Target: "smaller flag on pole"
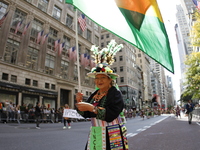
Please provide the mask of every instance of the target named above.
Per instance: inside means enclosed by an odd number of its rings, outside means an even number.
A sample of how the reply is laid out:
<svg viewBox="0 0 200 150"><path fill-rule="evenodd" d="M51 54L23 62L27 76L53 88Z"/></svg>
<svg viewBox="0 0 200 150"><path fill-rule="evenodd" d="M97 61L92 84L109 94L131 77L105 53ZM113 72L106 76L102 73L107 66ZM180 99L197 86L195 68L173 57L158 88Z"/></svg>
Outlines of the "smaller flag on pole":
<svg viewBox="0 0 200 150"><path fill-rule="evenodd" d="M81 54L81 65L85 67L86 66L86 62L87 54L85 53L83 54Z"/></svg>
<svg viewBox="0 0 200 150"><path fill-rule="evenodd" d="M1 27L4 21L5 20L8 13L8 12L4 14L4 15L0 20L0 27Z"/></svg>
<svg viewBox="0 0 200 150"><path fill-rule="evenodd" d="M61 43L59 45L58 55L61 55L63 49L65 45L65 42Z"/></svg>
<svg viewBox="0 0 200 150"><path fill-rule="evenodd" d="M79 18L78 17L78 21L80 25L81 30L84 31L85 31L85 30L87 27L86 22L86 18L84 14L81 14Z"/></svg>
<svg viewBox="0 0 200 150"><path fill-rule="evenodd" d="M48 33L43 36L41 44L44 44L47 39L49 35L49 33Z"/></svg>
<svg viewBox="0 0 200 150"><path fill-rule="evenodd" d="M77 61L76 60L76 54L75 45L73 48L72 46L69 50L69 60Z"/></svg>
<svg viewBox="0 0 200 150"><path fill-rule="evenodd" d="M57 49L60 42L60 39L59 39L55 41L54 48L55 53Z"/></svg>
<svg viewBox="0 0 200 150"><path fill-rule="evenodd" d="M15 31L15 35L21 26L23 21L23 20L21 21L17 24Z"/></svg>
<svg viewBox="0 0 200 150"><path fill-rule="evenodd" d="M43 30L39 32L38 31L37 41L37 45L41 40L41 38L43 34L44 30Z"/></svg>
<svg viewBox="0 0 200 150"><path fill-rule="evenodd" d="M196 0L193 0L193 2L196 6L199 11L200 9L200 2Z"/></svg>
<svg viewBox="0 0 200 150"><path fill-rule="evenodd" d="M30 22L27 24L26 25L24 28L22 35L25 35L27 31L30 24Z"/></svg>

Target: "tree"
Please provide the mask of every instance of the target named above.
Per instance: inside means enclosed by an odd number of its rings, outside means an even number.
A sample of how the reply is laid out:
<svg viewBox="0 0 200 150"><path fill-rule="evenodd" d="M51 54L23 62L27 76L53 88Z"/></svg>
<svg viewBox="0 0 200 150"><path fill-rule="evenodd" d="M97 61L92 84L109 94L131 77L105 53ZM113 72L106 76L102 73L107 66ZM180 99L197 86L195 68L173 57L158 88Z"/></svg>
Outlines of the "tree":
<svg viewBox="0 0 200 150"><path fill-rule="evenodd" d="M192 53L186 57L186 59L185 63L187 66L186 76L186 80L185 85L187 85L187 87L183 94L183 97L187 96L192 95L192 99L199 98L200 98L200 52L194 52Z"/></svg>
<svg viewBox="0 0 200 150"><path fill-rule="evenodd" d="M192 15L193 24L190 37L191 39L192 46L198 46L199 48L200 44L200 13L197 9Z"/></svg>

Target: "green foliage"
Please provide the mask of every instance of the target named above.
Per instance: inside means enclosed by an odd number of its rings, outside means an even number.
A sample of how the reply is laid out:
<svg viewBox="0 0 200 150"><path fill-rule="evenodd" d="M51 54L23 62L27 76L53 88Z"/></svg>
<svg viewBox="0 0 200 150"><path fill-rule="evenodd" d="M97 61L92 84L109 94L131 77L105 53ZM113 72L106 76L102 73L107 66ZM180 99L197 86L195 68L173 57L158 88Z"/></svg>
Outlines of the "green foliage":
<svg viewBox="0 0 200 150"><path fill-rule="evenodd" d="M191 53L191 54L187 56L185 63L187 66L186 76L186 80L185 85L187 85L187 87L183 94L183 96L188 96L192 95L192 99L199 98L200 98L200 52L195 52Z"/></svg>
<svg viewBox="0 0 200 150"><path fill-rule="evenodd" d="M194 24L193 24L190 37L191 39L192 46L200 46L200 12L199 11L195 11L192 16L192 20L194 21Z"/></svg>

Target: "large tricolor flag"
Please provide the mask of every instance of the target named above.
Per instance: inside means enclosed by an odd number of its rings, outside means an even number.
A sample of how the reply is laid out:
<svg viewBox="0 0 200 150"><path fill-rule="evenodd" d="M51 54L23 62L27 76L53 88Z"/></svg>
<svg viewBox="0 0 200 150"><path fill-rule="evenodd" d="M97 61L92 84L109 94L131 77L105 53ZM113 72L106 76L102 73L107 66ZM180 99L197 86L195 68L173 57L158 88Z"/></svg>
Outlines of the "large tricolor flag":
<svg viewBox="0 0 200 150"><path fill-rule="evenodd" d="M193 0L193 2L196 6L198 10L199 9L200 11L200 2L196 0Z"/></svg>
<svg viewBox="0 0 200 150"><path fill-rule="evenodd" d="M84 31L85 31L85 30L87 27L86 22L86 18L84 14L81 14L79 18L78 17L78 21L80 25L81 30Z"/></svg>
<svg viewBox="0 0 200 150"><path fill-rule="evenodd" d="M8 12L4 14L4 15L0 20L0 27L1 27L4 21L5 20L8 13Z"/></svg>
<svg viewBox="0 0 200 150"><path fill-rule="evenodd" d="M23 20L22 20L19 22L18 23L15 30L15 35L17 33L21 26L23 22Z"/></svg>
<svg viewBox="0 0 200 150"><path fill-rule="evenodd" d="M66 3L72 4L81 11L89 18L102 27L119 37L133 45L145 53L163 66L168 70L174 74L174 68L170 45L167 33L164 24L158 5L156 0L66 0Z"/></svg>

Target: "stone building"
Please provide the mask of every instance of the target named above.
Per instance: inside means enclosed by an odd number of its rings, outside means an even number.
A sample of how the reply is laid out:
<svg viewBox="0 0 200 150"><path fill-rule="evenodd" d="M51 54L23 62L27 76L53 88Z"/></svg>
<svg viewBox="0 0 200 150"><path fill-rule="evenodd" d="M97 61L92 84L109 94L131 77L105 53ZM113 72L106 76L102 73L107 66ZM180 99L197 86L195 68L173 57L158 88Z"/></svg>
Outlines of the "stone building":
<svg viewBox="0 0 200 150"><path fill-rule="evenodd" d="M78 78L77 69L81 69L80 70L81 89L86 99L94 89L94 82L84 75L91 70L90 65L85 66L81 65L77 68L77 61L70 60L69 53L72 48L76 49L76 32L75 28L76 14L73 6L66 4L64 0L5 0L0 2L0 18L7 12L8 12L7 16L0 28L0 48L0 101L8 100L20 105L25 104L31 106L35 105L38 100L47 107L54 108L58 108L66 103L68 103L73 109L75 101L74 97L76 92L78 91ZM83 32L78 24L78 51L79 61L81 61L81 55L84 54L91 55L90 49L92 44L99 45L100 28L90 20L86 18L87 24L87 29ZM77 12L77 17L81 16L81 12ZM24 32L26 24L28 27L26 33ZM56 48L55 41L60 42Z"/></svg>

